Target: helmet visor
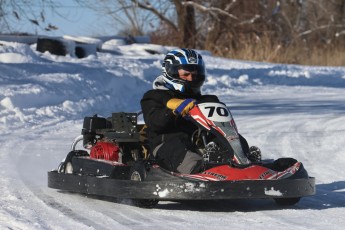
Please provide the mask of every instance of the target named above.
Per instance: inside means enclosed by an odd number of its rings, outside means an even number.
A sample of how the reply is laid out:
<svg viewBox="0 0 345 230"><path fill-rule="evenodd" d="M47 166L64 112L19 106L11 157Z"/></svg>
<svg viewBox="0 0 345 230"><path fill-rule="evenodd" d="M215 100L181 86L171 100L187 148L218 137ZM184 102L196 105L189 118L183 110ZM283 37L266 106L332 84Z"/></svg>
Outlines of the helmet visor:
<svg viewBox="0 0 345 230"><path fill-rule="evenodd" d="M172 78L179 79L180 79L180 76L178 70L180 70L181 69L186 71L192 73L192 74L193 81L199 82L200 81L204 81L205 79L205 69L204 65L186 64L180 64L178 65L170 65L167 70L168 76L169 74Z"/></svg>

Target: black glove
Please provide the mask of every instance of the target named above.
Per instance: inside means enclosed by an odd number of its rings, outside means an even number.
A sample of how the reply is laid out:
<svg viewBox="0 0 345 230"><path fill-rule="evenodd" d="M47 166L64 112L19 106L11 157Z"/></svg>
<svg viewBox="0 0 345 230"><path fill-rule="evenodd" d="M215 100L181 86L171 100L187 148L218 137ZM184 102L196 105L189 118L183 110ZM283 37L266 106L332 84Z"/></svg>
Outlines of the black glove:
<svg viewBox="0 0 345 230"><path fill-rule="evenodd" d="M251 161L255 163L257 163L261 162L261 151L258 147L254 146L251 146L249 149L249 153L247 154L247 158Z"/></svg>

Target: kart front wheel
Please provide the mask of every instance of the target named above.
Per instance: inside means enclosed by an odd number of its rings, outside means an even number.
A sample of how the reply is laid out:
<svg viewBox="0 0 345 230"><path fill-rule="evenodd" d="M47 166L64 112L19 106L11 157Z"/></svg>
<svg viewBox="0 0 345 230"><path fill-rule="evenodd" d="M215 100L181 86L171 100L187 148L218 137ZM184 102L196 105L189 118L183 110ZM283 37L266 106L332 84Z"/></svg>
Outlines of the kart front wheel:
<svg viewBox="0 0 345 230"><path fill-rule="evenodd" d="M146 177L146 170L143 162L135 162L131 168L130 171L130 180L137 181L144 181ZM133 199L133 201L134 205L144 208L153 208L158 204L159 200L153 199Z"/></svg>

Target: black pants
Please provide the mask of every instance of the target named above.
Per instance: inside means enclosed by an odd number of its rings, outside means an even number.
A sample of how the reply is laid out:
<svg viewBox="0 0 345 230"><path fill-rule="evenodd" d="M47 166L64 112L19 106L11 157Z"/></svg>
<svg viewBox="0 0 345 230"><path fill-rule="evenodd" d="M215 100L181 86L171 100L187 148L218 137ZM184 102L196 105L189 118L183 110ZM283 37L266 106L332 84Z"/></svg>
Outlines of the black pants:
<svg viewBox="0 0 345 230"><path fill-rule="evenodd" d="M198 155L195 151L191 142L187 134L181 133L176 133L176 135L170 135L169 139L165 141L159 146L156 154L156 158L160 166L168 170L176 172L187 173L195 173L200 171L202 167L202 160L203 160L202 156Z"/></svg>
<svg viewBox="0 0 345 230"><path fill-rule="evenodd" d="M187 173L196 173L201 171L203 163L203 157L197 154L191 141L187 134L183 133L177 133L172 135L170 134L168 138L162 144L158 145L154 151L157 162L160 166L168 170L176 172ZM247 142L245 138L241 135L239 135L243 151L244 151L246 155L249 151L249 147Z"/></svg>

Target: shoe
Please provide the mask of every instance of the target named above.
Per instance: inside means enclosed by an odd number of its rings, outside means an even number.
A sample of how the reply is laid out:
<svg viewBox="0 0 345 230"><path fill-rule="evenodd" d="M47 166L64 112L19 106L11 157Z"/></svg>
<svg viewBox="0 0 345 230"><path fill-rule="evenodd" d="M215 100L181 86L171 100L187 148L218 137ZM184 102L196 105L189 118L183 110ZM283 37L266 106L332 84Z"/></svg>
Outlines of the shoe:
<svg viewBox="0 0 345 230"><path fill-rule="evenodd" d="M247 158L251 161L255 163L260 163L261 161L261 151L258 147L254 146L251 146L249 149L249 153L247 154Z"/></svg>

